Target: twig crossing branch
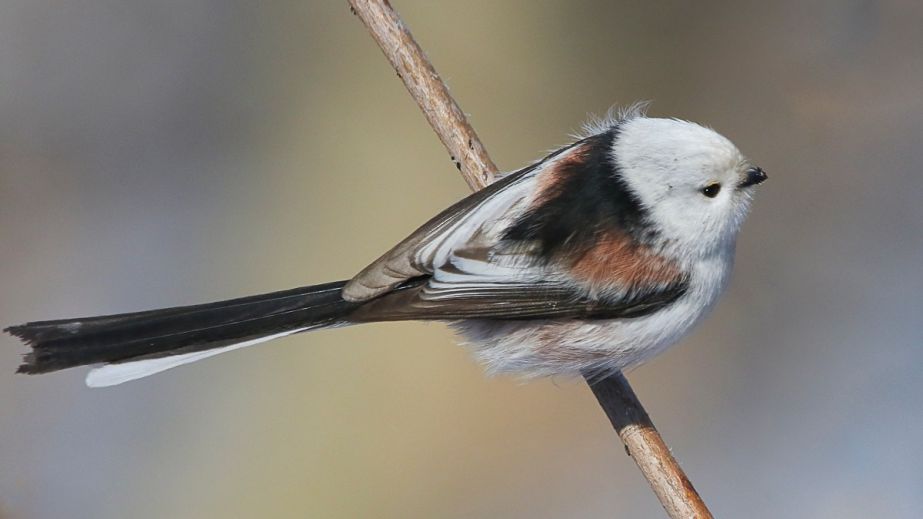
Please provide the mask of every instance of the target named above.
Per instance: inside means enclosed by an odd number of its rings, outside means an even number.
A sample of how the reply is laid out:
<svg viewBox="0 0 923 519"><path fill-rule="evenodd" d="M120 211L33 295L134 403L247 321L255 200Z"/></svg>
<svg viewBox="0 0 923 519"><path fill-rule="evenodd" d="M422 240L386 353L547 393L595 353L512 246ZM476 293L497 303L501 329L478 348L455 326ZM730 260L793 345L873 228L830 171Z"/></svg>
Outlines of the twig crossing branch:
<svg viewBox="0 0 923 519"><path fill-rule="evenodd" d="M493 182L497 169L470 124L430 62L399 16L387 0L348 0L352 11L366 26L441 140L469 186L475 191ZM662 439L625 377L620 372L600 380L587 378L588 383L626 448L651 486L670 518L711 518L712 516Z"/></svg>

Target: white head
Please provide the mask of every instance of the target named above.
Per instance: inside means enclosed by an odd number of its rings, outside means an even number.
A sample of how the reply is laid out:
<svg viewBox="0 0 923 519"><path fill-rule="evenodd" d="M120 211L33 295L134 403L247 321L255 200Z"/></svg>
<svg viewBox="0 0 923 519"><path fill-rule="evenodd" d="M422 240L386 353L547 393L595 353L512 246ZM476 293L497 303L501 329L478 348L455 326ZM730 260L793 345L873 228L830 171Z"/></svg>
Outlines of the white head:
<svg viewBox="0 0 923 519"><path fill-rule="evenodd" d="M729 140L712 130L687 121L638 116L621 120L612 151L615 164L628 187L635 194L664 239L689 255L705 255L733 246L739 228L748 211L753 186L767 178L760 168L753 168Z"/></svg>

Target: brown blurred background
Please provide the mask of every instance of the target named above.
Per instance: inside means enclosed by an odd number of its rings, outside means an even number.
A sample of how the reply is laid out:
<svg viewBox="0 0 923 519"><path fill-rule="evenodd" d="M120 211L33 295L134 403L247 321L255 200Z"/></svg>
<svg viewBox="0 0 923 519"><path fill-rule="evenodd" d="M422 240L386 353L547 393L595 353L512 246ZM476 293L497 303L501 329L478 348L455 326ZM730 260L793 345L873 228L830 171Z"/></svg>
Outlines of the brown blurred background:
<svg viewBox="0 0 923 519"><path fill-rule="evenodd" d="M734 283L714 314L688 341L630 375L636 390L718 517L923 517L923 231L923 3L911 1L730 2L493 1L439 2L398 0L395 4L448 82L502 169L517 168L565 141L589 113L648 98L652 115L688 118L719 129L770 174L741 237ZM467 193L459 175L372 41L342 0L269 2L210 0L5 0L0 12L0 324L196 303L348 277L431 215ZM0 518L414 517L662 517L659 505L619 444L586 386L578 381L487 378L442 325L410 324L366 326L294 337L107 390L86 389L81 369L35 378L12 375L24 348L6 335L0 341Z"/></svg>

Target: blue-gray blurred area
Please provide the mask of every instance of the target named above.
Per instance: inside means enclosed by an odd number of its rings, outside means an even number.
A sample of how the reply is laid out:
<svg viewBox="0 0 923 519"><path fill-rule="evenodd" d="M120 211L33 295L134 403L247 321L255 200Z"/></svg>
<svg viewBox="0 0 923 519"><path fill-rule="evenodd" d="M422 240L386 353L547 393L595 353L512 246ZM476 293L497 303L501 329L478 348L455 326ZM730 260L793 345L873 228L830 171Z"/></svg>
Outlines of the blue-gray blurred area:
<svg viewBox="0 0 923 519"><path fill-rule="evenodd" d="M723 132L769 174L741 237L733 284L713 315L685 343L630 375L635 388L694 482L718 517L923 518L923 30L923 3L912 1L731 2L489 1L446 2L394 1L502 167L516 169L565 141L590 112L602 113L612 105L652 99L651 114L695 120ZM431 215L467 193L461 178L346 1L108 0L4 0L0 10L0 323L128 311L213 300L348 277ZM578 381L487 378L443 326L410 323L366 326L297 336L103 391L83 387L84 369L33 378L12 374L25 348L6 335L0 341L0 518L414 517L661 517L662 511L584 384Z"/></svg>

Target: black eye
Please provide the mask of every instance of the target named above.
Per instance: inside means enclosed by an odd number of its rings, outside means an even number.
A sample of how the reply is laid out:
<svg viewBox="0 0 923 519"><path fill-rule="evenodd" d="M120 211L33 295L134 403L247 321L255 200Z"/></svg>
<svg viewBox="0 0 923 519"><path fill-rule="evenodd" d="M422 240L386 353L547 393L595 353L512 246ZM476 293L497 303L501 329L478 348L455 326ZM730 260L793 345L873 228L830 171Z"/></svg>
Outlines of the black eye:
<svg viewBox="0 0 923 519"><path fill-rule="evenodd" d="M717 196L721 189L721 183L712 183L702 188L701 193L710 198L713 198Z"/></svg>

